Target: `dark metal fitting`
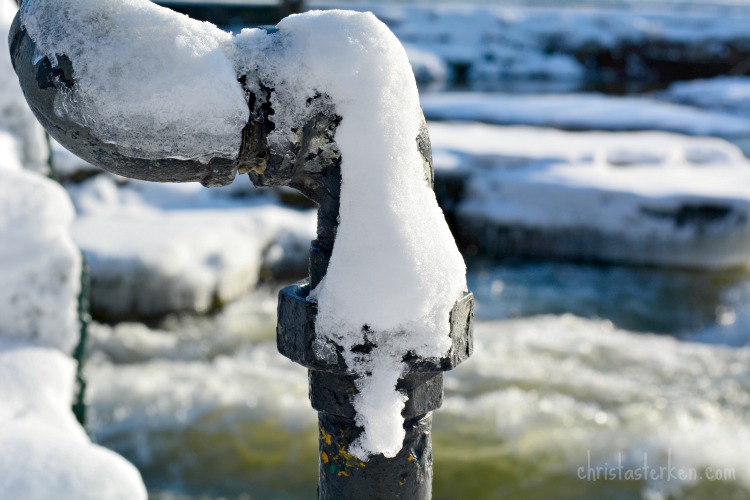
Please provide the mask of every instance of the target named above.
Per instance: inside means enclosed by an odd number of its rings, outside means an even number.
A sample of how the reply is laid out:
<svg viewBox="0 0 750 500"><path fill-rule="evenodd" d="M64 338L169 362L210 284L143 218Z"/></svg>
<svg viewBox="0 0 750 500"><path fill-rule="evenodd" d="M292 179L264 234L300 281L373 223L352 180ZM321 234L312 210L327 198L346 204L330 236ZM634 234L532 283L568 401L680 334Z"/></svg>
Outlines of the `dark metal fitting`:
<svg viewBox="0 0 750 500"><path fill-rule="evenodd" d="M309 368L309 397L314 410L354 420L356 413L351 398L358 393L356 383L359 376L348 369L342 354L343 348L327 340L319 339L314 331L318 304L308 299L310 288L308 279L282 289L279 295L277 335L277 345L279 352L293 361ZM466 293L454 306L450 315L452 347L442 358L420 358L412 354L404 357L406 371L395 387L408 397L402 414L404 418L414 418L428 413L439 408L443 400L443 372L454 368L471 355L473 348L473 329L472 325L474 301L472 293Z"/></svg>
<svg viewBox="0 0 750 500"><path fill-rule="evenodd" d="M309 280L305 279L280 291L278 308L277 345L279 352L291 360L311 370L331 372L343 375L352 373L347 369L342 353L343 348L328 341L316 338L315 325L318 304L308 299L310 289ZM445 356L438 358L420 358L412 354L405 356L404 361L408 367L407 373L422 372L441 372L453 369L470 356L473 350L473 324L474 302L473 293L467 292L455 304L450 314L451 329L449 335L453 344Z"/></svg>

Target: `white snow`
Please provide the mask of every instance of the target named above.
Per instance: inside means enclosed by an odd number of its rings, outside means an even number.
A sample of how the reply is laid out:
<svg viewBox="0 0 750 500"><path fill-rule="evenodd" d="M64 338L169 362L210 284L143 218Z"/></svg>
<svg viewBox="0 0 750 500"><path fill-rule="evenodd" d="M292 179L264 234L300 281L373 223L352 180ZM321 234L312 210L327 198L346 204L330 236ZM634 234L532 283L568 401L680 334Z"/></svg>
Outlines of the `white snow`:
<svg viewBox="0 0 750 500"><path fill-rule="evenodd" d="M74 391L75 363L71 358L56 350L0 338L0 393L3 403L0 413L0 448L4 451L0 456L0 495L4 498L69 498L93 499L146 498L146 491L137 470L117 454L91 443L85 432L75 420L70 408Z"/></svg>
<svg viewBox="0 0 750 500"><path fill-rule="evenodd" d="M116 454L92 444L72 414L71 407L75 390L76 363L69 355L79 341L78 302L81 274L81 259L69 233L74 214L72 203L61 186L39 174L21 169L16 145L0 132L0 300L0 450L0 498L146 498L145 488L136 469Z"/></svg>
<svg viewBox="0 0 750 500"><path fill-rule="evenodd" d="M10 133L0 129L0 170L4 169L9 170L19 170L23 167L20 157L21 153L18 139Z"/></svg>
<svg viewBox="0 0 750 500"><path fill-rule="evenodd" d="M17 10L15 0L0 0L0 32L2 40L0 44L0 130L4 129L10 132L17 138L22 162L26 168L42 173L47 173L49 149L46 142L45 133L26 103L16 75L13 69L7 44L7 34Z"/></svg>
<svg viewBox="0 0 750 500"><path fill-rule="evenodd" d="M64 190L57 184L37 174L24 170L0 169L0 234L3 240L0 249L0 314L0 333L3 337L27 340L39 345L56 347L65 352L71 352L78 341L77 297L80 287L80 255L68 232L74 216L73 207Z"/></svg>
<svg viewBox="0 0 750 500"><path fill-rule="evenodd" d="M527 125L577 130L608 130L617 131L640 130L660 130L695 135L712 135L724 137L750 136L750 119L719 112L713 112L641 97L620 97L591 94L524 95L467 93L447 93L443 94L427 94L422 97L422 106L428 120L452 120L477 121L505 125Z"/></svg>
<svg viewBox="0 0 750 500"><path fill-rule="evenodd" d="M107 142L116 143L121 152L130 156L153 159L170 157L207 159L212 156L235 158L239 150L242 129L247 122L248 110L244 95L230 60L232 53L231 35L208 23L196 21L146 0L61 0L52 2L45 0L27 0L21 10L22 23L40 52L56 64L58 55L64 54L72 61L76 83L71 91L60 93L55 104L57 113L92 129L94 135Z"/></svg>
<svg viewBox="0 0 750 500"><path fill-rule="evenodd" d="M326 278L312 293L318 302L317 334L343 346L348 368L362 377L354 404L358 412L357 422L364 427L364 434L349 451L364 459L377 452L392 457L401 449L404 434L401 413L404 396L395 391L395 384L404 369L401 358L410 351L425 357L441 356L449 347L449 311L466 287L465 267L433 194L424 181L421 157L415 145L420 125L418 93L405 50L386 26L370 14L330 11L291 16L278 24L279 32L270 37L255 30L244 30L237 38L247 56L245 70L259 70L263 81L275 83L275 132L280 140L299 124L307 99L319 93L330 97L343 121L336 130L336 141L342 153L342 183L340 223ZM369 340L376 346L370 355L357 357L350 349Z"/></svg>
<svg viewBox="0 0 750 500"><path fill-rule="evenodd" d="M197 184L160 184L137 181L123 182L110 175L99 175L79 185L68 186L78 210L72 229L74 239L88 257L92 278L92 302L94 309L112 317L158 316L177 311L206 312L217 302L224 303L234 300L254 287L258 281L265 250L276 243L274 259L281 259L298 247L307 248L315 233L315 214L280 207L267 198L234 198L220 190L208 190ZM236 182L249 183L248 178L239 178Z"/></svg>
<svg viewBox="0 0 750 500"><path fill-rule="evenodd" d="M657 97L666 100L703 108L720 111L729 114L739 115L746 118L750 117L750 78L743 76L724 76L710 79L677 82L671 85L666 91L658 93Z"/></svg>
<svg viewBox="0 0 750 500"><path fill-rule="evenodd" d="M694 138L659 132L621 133L578 133L553 130L473 124L430 123L438 174L444 162L451 170L467 177L467 192L457 208L459 224L511 228L542 231L551 238L541 253L569 258L599 259L643 264L708 268L743 266L750 263L750 164L736 147L716 138ZM701 218L701 207L717 210L717 219ZM530 253L540 252L539 247L521 249ZM568 239L555 235L568 234ZM493 250L502 253L502 246Z"/></svg>

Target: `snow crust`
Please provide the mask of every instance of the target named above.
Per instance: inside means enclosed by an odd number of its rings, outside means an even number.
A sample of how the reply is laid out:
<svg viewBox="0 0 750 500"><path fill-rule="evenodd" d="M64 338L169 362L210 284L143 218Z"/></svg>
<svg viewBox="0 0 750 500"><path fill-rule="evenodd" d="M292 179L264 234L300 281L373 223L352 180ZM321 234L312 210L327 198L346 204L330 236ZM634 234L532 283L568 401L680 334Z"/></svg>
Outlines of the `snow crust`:
<svg viewBox="0 0 750 500"><path fill-rule="evenodd" d="M94 135L107 142L116 143L123 153L130 156L152 159L169 157L207 159L212 156L236 158L241 140L241 131L247 122L248 110L243 91L231 64L232 36L209 23L196 21L146 0L121 0L113 1L91 0L27 0L21 11L22 24L36 44L41 56L47 56L53 64L59 63L58 56L64 54L72 61L76 83L71 91L58 94L55 112L93 130Z"/></svg>
<svg viewBox="0 0 750 500"><path fill-rule="evenodd" d="M0 0L0 32L2 40L0 44L0 129L5 129L11 133L17 138L21 161L27 169L46 174L48 170L48 163L49 149L47 145L44 131L37 121L26 102L11 63L9 49L7 45L7 34L18 8L14 0Z"/></svg>
<svg viewBox="0 0 750 500"><path fill-rule="evenodd" d="M301 122L299 113L287 113L283 110L306 110L308 99L319 93L330 97L343 121L336 131L336 141L342 153L342 186L339 227L326 278L311 294L318 301L317 334L342 346L349 370L361 376L354 405L358 412L357 422L366 430L350 451L363 459L376 452L393 457L401 448L404 435L401 414L405 398L394 387L405 368L401 360L409 351L424 357L442 356L450 346L448 317L452 306L466 288L465 267L431 189L424 183L422 161L416 146L421 117L417 89L406 53L389 29L372 15L341 11L330 11L291 16L278 25L279 32L271 37L245 29L238 37L238 43L256 47L271 43L276 53L250 54L244 69L259 71L262 81L277 82L274 107L275 133L281 138ZM369 355L356 355L351 348L369 342L376 346Z"/></svg>

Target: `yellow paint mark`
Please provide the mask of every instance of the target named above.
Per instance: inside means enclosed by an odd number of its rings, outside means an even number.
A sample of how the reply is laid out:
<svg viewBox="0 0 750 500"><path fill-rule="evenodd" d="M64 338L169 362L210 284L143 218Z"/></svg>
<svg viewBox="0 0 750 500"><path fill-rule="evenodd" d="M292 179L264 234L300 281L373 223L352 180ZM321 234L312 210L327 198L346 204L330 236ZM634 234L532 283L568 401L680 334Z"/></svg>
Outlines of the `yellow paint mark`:
<svg viewBox="0 0 750 500"><path fill-rule="evenodd" d="M321 455L321 459L325 465L329 463L329 458L326 452L322 452Z"/></svg>
<svg viewBox="0 0 750 500"><path fill-rule="evenodd" d="M330 446L332 441L332 437L330 434L326 433L324 428L322 426L320 429L321 435L321 437L326 444Z"/></svg>
<svg viewBox="0 0 750 500"><path fill-rule="evenodd" d="M350 461L356 459L356 457L347 452L345 448L344 447L340 447L339 453L345 460Z"/></svg>
<svg viewBox="0 0 750 500"><path fill-rule="evenodd" d="M416 460L416 457L412 454L411 453L407 459L410 462L412 462Z"/></svg>
<svg viewBox="0 0 750 500"><path fill-rule="evenodd" d="M400 481L399 484L400 486L404 486L405 482L406 481Z"/></svg>
<svg viewBox="0 0 750 500"><path fill-rule="evenodd" d="M348 473L344 472L345 471L340 471L338 474L338 476L342 476L347 477L349 476Z"/></svg>

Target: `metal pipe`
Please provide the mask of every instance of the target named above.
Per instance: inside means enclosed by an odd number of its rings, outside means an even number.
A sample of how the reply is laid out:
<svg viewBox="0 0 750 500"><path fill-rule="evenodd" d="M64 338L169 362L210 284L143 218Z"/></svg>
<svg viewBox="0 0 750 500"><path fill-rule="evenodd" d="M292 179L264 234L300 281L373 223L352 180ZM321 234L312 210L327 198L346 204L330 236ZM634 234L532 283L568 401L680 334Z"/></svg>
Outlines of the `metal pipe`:
<svg viewBox="0 0 750 500"><path fill-rule="evenodd" d="M242 143L236 159L213 158L207 164L194 160L145 160L121 154L116 145L104 143L89 130L54 113L54 99L59 90L76 85L71 62L65 55L58 55L58 65L54 67L47 58L35 59L36 47L20 25L17 17L11 29L10 44L13 63L30 106L50 134L69 149L88 161L115 173L133 178L165 182L198 181L210 186L231 182L237 172L247 172L256 186L290 186L298 190L319 205L317 238L311 243L309 279L283 289L279 294L277 337L278 352L309 369L311 405L319 412L319 498L324 499L390 499L394 498L429 499L432 489L431 412L441 406L443 395L443 372L453 368L472 353L473 296L468 293L456 303L450 315L452 348L442 357L426 359L407 354L403 360L407 368L396 387L409 397L402 413L406 435L403 448L394 459L376 455L364 463L349 453L349 447L363 431L356 423L351 397L357 393L356 378L347 367L342 354L343 348L317 342L315 330L317 303L308 300L309 291L325 276L334 246L338 224L341 183L341 154L335 142L336 129L341 121L334 102L324 95L318 95L317 112L293 130L282 147L279 141L268 142L268 135L275 129L273 89L249 75L238 78L246 91L250 118L242 133ZM425 120L414 145L422 155L426 182L432 185L431 150ZM366 352L376 347L370 344L354 347Z"/></svg>

